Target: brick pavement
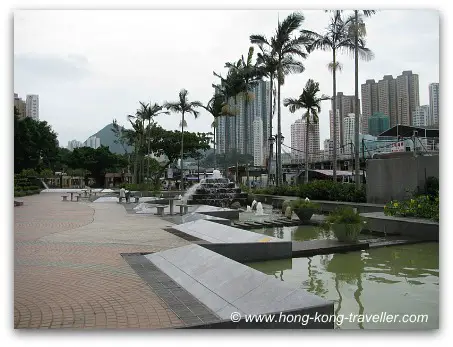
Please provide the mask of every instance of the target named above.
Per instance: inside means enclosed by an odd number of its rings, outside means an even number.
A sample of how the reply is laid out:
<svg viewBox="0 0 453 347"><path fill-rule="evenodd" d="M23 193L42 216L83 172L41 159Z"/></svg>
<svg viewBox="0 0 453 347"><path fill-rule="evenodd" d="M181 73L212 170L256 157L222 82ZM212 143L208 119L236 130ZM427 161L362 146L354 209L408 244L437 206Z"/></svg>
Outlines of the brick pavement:
<svg viewBox="0 0 453 347"><path fill-rule="evenodd" d="M167 328L184 326L182 322L121 257L120 253L127 253L157 251L188 244L188 242L161 229L170 225L156 216L127 214L123 206L113 203L61 202L61 194L44 193L24 198L24 206L14 208L15 221L14 282L14 328Z"/></svg>

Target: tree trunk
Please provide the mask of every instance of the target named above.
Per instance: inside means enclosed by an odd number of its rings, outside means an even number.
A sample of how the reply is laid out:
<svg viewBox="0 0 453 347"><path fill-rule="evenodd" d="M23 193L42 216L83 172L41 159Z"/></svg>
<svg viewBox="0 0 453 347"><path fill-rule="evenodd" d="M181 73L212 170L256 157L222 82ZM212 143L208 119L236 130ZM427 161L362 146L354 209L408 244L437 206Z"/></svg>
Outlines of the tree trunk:
<svg viewBox="0 0 453 347"><path fill-rule="evenodd" d="M150 141L151 143L150 134L150 123L151 119L149 119L148 126L148 142L147 159L147 176L148 180L150 176Z"/></svg>
<svg viewBox="0 0 453 347"><path fill-rule="evenodd" d="M269 121L269 129L268 138L269 144L268 169L268 175L267 186L270 186L270 174L272 165L273 147L272 141L269 141L269 140L272 136L272 119L273 121L272 112L273 107L272 103L273 85L273 77L271 74L270 79L270 105L269 114L270 112Z"/></svg>
<svg viewBox="0 0 453 347"><path fill-rule="evenodd" d="M308 153L309 153L308 149L309 131L309 114L307 115L306 124L305 145L305 183L308 183Z"/></svg>
<svg viewBox="0 0 453 347"><path fill-rule="evenodd" d="M181 190L184 190L184 179L183 170L184 172L183 165L183 157L184 139L184 112L182 112L182 121L181 128L182 126L181 143L181 161L180 165L181 169L181 186L180 184Z"/></svg>
<svg viewBox="0 0 453 347"><path fill-rule="evenodd" d="M244 95L244 133L242 137L244 142L244 154L249 154L248 141L250 137L249 130L249 123L247 118L248 116L248 88Z"/></svg>
<svg viewBox="0 0 453 347"><path fill-rule="evenodd" d="M235 150L238 151L238 138L237 119L238 115L236 113L234 119L235 119L234 126L234 136ZM235 104L235 110L237 110L237 95L234 96Z"/></svg>
<svg viewBox="0 0 453 347"><path fill-rule="evenodd" d="M333 116L333 151L333 181L336 182L337 178L336 170L337 166L337 126L336 107L337 109L336 102L336 53L334 48L333 50L333 99L332 103L333 111L332 110Z"/></svg>
<svg viewBox="0 0 453 347"><path fill-rule="evenodd" d="M135 156L133 172L133 183L136 184L138 183L138 176L137 178L138 170L137 172L138 166L138 138L137 140L134 147L135 147L134 152Z"/></svg>
<svg viewBox="0 0 453 347"><path fill-rule="evenodd" d="M217 124L215 122L214 127L214 145L213 143L214 151L214 170L215 170L217 165L216 156L216 128Z"/></svg>
<svg viewBox="0 0 453 347"><path fill-rule="evenodd" d="M277 174L277 186L281 186L283 182L282 166L281 149L281 95L281 89L280 78L278 78L278 123L277 139L276 143L277 147L277 158L278 166L277 164L278 169ZM279 70L278 77L281 75L281 71L280 64L279 65Z"/></svg>
<svg viewBox="0 0 453 347"><path fill-rule="evenodd" d="M354 150L355 154L355 186L358 190L360 186L360 173L359 150L359 107L358 84L358 72L359 74L358 67L358 10L355 10L355 122L354 133L355 135L354 140L355 146Z"/></svg>

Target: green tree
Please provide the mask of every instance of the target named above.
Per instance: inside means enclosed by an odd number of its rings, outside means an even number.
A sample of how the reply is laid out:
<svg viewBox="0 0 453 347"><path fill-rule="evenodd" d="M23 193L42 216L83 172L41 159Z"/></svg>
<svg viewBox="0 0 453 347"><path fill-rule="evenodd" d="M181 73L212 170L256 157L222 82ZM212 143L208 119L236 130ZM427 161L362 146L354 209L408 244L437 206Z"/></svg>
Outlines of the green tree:
<svg viewBox="0 0 453 347"><path fill-rule="evenodd" d="M301 13L296 12L291 14L281 22L279 22L274 36L269 39L262 35L250 35L250 41L254 44L261 45L269 50L278 62L277 71L277 90L278 98L277 109L278 125L276 146L277 144L277 166L278 170L277 179L277 184L281 186L283 177L282 174L281 148L282 141L281 138L282 134L281 129L281 86L283 85L285 73L302 73L305 69L302 63L295 58L305 59L308 55L305 48L311 41L311 35L307 35L302 32L299 36L295 34L303 23L305 18ZM286 71L285 71L283 61L286 61Z"/></svg>
<svg viewBox="0 0 453 347"><path fill-rule="evenodd" d="M323 35L307 30L302 30L302 34L312 38L312 42L307 46L308 51L311 52L318 49L323 50L332 50L332 61L329 65L329 69L331 69L333 77L332 115L334 120L333 125L333 132L334 136L333 141L333 180L336 181L337 153L337 142L336 91L336 72L341 69L341 65L337 61L337 52L346 52L353 53L355 49L354 41L351 37L350 32L350 27L353 22L352 18L343 19L340 10L334 10L328 26ZM364 59L369 59L372 57L372 53L369 49L365 47L365 42L361 39L359 39L358 53Z"/></svg>
<svg viewBox="0 0 453 347"><path fill-rule="evenodd" d="M287 98L284 101L284 106L289 108L290 112L294 113L301 108L306 110L302 117L306 121L305 148L305 183L308 183L308 169L309 155L308 151L309 133L310 124L317 124L319 120L318 115L321 110L321 102L325 100L330 100L330 96L322 95L320 96L316 95L320 92L319 83L309 79L301 95L297 99Z"/></svg>
<svg viewBox="0 0 453 347"><path fill-rule="evenodd" d="M180 150L181 156L181 175L183 175L184 143L184 117L186 113L191 114L197 119L199 113L196 108L203 106L201 102L195 101L189 102L188 97L188 92L186 89L182 89L179 93L179 100L175 102L166 102L164 105L165 108L170 111L182 114L181 129L182 127L181 134ZM184 181L185 180L181 179L181 187L184 191Z"/></svg>

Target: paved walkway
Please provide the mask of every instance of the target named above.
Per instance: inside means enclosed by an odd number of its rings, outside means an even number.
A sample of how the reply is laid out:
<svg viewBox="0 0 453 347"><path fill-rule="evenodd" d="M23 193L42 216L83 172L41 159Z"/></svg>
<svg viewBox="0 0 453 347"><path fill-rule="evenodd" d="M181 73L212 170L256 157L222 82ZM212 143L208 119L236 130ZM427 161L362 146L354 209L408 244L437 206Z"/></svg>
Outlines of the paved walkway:
<svg viewBox="0 0 453 347"><path fill-rule="evenodd" d="M24 206L15 207L14 296L14 328L167 328L183 326L182 322L121 257L121 253L158 251L185 245L190 243L161 229L171 224L155 216L127 214L123 206L113 203L61 202L61 194L44 193L23 198Z"/></svg>

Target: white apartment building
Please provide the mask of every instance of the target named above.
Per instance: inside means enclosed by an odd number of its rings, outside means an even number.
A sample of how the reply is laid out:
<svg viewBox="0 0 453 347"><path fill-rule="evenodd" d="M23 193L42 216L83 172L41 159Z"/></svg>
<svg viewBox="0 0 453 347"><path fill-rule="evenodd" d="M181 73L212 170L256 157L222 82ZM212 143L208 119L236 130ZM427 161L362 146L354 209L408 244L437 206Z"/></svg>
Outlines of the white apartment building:
<svg viewBox="0 0 453 347"><path fill-rule="evenodd" d="M75 140L68 141L68 144L67 149L71 151L72 151L76 148L78 148L83 147L83 143L74 139Z"/></svg>
<svg viewBox="0 0 453 347"><path fill-rule="evenodd" d="M254 133L253 140L253 148L254 166L264 166L265 164L265 157L263 137L263 123L261 118L255 118L254 122L253 123L253 135Z"/></svg>
<svg viewBox="0 0 453 347"><path fill-rule="evenodd" d="M303 119L297 119L291 126L291 148L292 146L291 154L294 159L298 162L303 162L305 158L305 151L306 145L305 141L306 137L306 121ZM318 124L310 123L308 129L309 133L308 138L308 160L311 161L317 160L321 152L320 151L319 122Z"/></svg>
<svg viewBox="0 0 453 347"><path fill-rule="evenodd" d="M412 125L415 126L419 127L423 127L432 124L429 124L430 120L430 106L428 105L421 105L423 106L418 106L413 113L412 119L413 119Z"/></svg>
<svg viewBox="0 0 453 347"><path fill-rule="evenodd" d="M100 142L100 138L93 136L89 137L84 143L84 146L89 147L96 149L100 147L101 143Z"/></svg>
<svg viewBox="0 0 453 347"><path fill-rule="evenodd" d="M439 83L431 83L429 86L429 118L427 126L428 125L438 125L439 123Z"/></svg>
<svg viewBox="0 0 453 347"><path fill-rule="evenodd" d="M39 95L27 95L26 98L26 117L28 117L32 118L36 120L39 120Z"/></svg>
<svg viewBox="0 0 453 347"><path fill-rule="evenodd" d="M343 120L343 132L344 144L343 153L352 153L351 143L355 144L354 143L355 125L355 114L353 113L349 113ZM359 134L361 134L363 130L362 125L362 115L359 115Z"/></svg>
<svg viewBox="0 0 453 347"><path fill-rule="evenodd" d="M340 114L339 109L337 109L336 118L336 137L337 149L340 148L340 133L341 135L340 128L341 130L342 126L340 126ZM330 131L330 139L332 142L332 147L334 138L333 133L334 135L334 126L333 119L332 110L329 111Z"/></svg>

